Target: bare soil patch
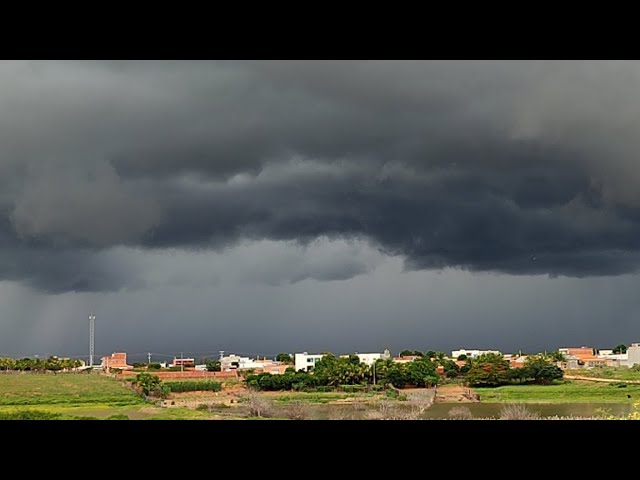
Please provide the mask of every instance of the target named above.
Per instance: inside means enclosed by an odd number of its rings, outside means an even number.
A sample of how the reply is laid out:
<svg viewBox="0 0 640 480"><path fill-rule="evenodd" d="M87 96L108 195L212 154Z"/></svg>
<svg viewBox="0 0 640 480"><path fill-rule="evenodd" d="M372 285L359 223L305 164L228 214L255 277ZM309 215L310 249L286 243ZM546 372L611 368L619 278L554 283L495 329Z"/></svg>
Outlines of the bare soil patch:
<svg viewBox="0 0 640 480"><path fill-rule="evenodd" d="M476 403L480 401L477 395L472 389L459 385L444 385L437 388L435 403Z"/></svg>

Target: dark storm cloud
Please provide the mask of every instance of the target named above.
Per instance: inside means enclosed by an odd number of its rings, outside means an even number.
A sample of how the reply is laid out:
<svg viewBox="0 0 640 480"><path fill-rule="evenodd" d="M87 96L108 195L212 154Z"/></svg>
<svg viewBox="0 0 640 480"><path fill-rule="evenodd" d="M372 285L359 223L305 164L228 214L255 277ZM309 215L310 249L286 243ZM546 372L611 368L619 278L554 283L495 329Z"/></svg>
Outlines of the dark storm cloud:
<svg viewBox="0 0 640 480"><path fill-rule="evenodd" d="M476 271L577 276L610 275L634 271L640 266L640 170L636 167L640 144L640 101L634 93L640 85L640 65L628 62L6 62L0 65L0 208L5 244L2 277L19 279L46 290L100 290L125 281L116 264L93 258L99 250L120 245L148 248L224 248L243 240L296 240L305 244L319 237L364 239L388 254L403 256L409 269L461 268ZM339 272L310 274L293 269L291 278L345 278L367 270L358 263ZM47 261L10 261L46 252ZM82 271L102 271L102 280L89 281Z"/></svg>

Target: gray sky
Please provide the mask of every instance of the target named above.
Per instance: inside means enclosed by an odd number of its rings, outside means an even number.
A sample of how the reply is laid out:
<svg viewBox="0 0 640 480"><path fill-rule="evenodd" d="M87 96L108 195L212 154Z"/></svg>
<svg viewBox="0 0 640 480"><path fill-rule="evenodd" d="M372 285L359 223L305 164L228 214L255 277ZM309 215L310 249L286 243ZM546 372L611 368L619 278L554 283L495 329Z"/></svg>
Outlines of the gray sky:
<svg viewBox="0 0 640 480"><path fill-rule="evenodd" d="M640 340L640 305L636 295L640 255L640 66L637 62L357 61L211 62L163 61L30 62L2 61L0 73L0 355L66 354L87 355L88 311L97 313L96 348L101 355L117 350L170 354L182 351L202 356L218 351L269 355L284 351L374 351L406 348L445 350L462 347L535 350L587 344L604 348Z"/></svg>

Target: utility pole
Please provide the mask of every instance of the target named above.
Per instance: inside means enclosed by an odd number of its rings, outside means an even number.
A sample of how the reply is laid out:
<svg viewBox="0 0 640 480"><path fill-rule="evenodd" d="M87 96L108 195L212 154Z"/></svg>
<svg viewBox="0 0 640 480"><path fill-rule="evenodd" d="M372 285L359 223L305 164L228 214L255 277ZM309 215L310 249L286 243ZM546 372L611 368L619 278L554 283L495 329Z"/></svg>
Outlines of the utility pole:
<svg viewBox="0 0 640 480"><path fill-rule="evenodd" d="M376 362L374 359L373 366L373 384L376 385Z"/></svg>
<svg viewBox="0 0 640 480"><path fill-rule="evenodd" d="M94 355L94 342L95 322L96 316L91 312L89 316L89 365L93 367Z"/></svg>

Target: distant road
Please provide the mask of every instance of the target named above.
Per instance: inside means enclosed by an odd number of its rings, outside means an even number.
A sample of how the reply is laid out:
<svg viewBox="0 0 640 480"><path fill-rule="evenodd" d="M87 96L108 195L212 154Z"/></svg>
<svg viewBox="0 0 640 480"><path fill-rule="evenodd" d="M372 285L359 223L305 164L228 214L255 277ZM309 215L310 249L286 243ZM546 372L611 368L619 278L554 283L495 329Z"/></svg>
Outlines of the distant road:
<svg viewBox="0 0 640 480"><path fill-rule="evenodd" d="M580 376L573 376L565 375L563 378L573 380L580 380L600 382L615 383L639 384L640 384L640 380L624 380L609 378L611 379Z"/></svg>

